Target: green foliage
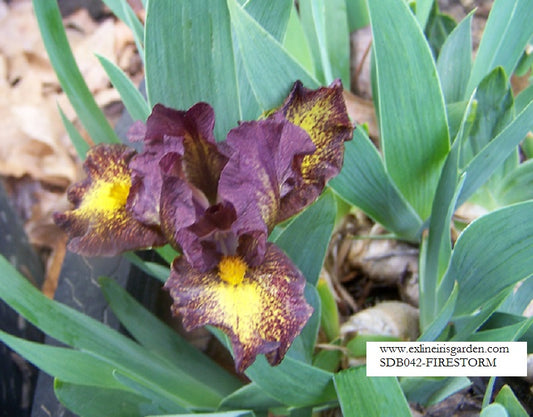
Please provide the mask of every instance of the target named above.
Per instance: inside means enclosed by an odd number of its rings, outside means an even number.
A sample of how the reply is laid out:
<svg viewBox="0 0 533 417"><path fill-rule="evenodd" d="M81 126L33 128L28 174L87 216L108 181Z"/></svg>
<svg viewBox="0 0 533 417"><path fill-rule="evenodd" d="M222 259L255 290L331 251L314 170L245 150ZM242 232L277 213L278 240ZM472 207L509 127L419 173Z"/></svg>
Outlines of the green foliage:
<svg viewBox="0 0 533 417"><path fill-rule="evenodd" d="M335 385L343 415L348 416L362 416L377 417L391 415L391 410L393 410L394 415L400 417L409 417L411 414L407 402L403 396L400 386L396 378L388 377L366 377L366 367L358 367L340 372L335 375Z"/></svg>
<svg viewBox="0 0 533 417"><path fill-rule="evenodd" d="M56 1L42 1L34 0L33 5L45 47L60 84L85 128L95 143L106 142L119 142L118 138L96 103L87 86L75 61L65 33L58 6Z"/></svg>
<svg viewBox="0 0 533 417"><path fill-rule="evenodd" d="M54 347L28 342L0 332L0 340L55 377L55 394L68 408L83 417L102 416L189 415L200 410L210 416L230 417L275 414L310 416L314 410L340 405L344 415L410 415L406 399L428 405L438 402L469 384L466 378L417 379L367 378L363 367L336 372L340 362L340 350L314 352L320 322L332 345L338 344L339 326L336 306L327 288L315 289L335 223L338 208L332 191L351 205L358 207L401 239L420 244L420 340L514 340L531 338L533 320L519 316L530 300L533 264L533 228L530 218L533 211L533 166L530 160L519 162L519 145L529 159L533 153L532 139L524 139L533 126L533 91L531 86L514 99L508 81L512 74L531 67L531 57L523 51L533 35L533 6L531 0L495 0L476 58L472 61L471 14L458 24L440 12L434 0L418 0L413 12L404 0L361 1L357 0L303 0L296 7L291 0L276 1L162 0L148 2L145 28L125 1L107 0L109 8L130 27L145 65L148 102L120 69L103 57L99 59L133 119L145 120L155 102L184 110L200 100L212 104L216 115L215 136L220 141L241 120L253 119L279 105L297 78L313 89L338 77L349 89L349 31L371 23L373 36L374 98L381 136L379 150L360 126L346 145L344 168L330 184L331 188L313 205L271 236L307 277L306 298L316 311L282 363L273 369L262 356L245 373L251 382L245 385L174 333L108 278L100 281L109 304L134 341L75 311L44 297L0 257L0 297L35 325L68 347ZM34 0L35 12L52 65L81 122L95 143L119 141L86 87L70 51L56 2ZM452 248L450 228L456 208L469 200L493 211L467 226ZM483 407L482 416L522 416L526 414L509 387L502 388L494 403ZM127 259L164 282L169 266L143 261L132 253ZM62 114L64 123L81 158L89 148L75 128ZM363 337L357 336L346 346L353 354L363 354ZM168 263L178 254L165 248L159 252ZM512 287L523 280L522 286L514 293Z"/></svg>

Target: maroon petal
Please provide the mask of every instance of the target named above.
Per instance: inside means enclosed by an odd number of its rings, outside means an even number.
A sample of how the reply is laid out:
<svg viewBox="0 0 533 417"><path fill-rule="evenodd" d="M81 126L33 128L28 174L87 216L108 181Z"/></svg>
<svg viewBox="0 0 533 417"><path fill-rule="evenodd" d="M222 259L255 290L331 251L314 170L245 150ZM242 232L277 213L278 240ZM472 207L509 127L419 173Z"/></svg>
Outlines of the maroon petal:
<svg viewBox="0 0 533 417"><path fill-rule="evenodd" d="M72 186L68 192L68 199L76 206L73 210L62 213L55 213L54 218L55 222L69 234L69 249L77 253L87 256L112 256L125 251L163 245L165 241L158 227L151 227L136 220L126 208L126 203L131 187L131 172L127 165L136 151L123 145L99 145L89 150L84 166L88 176L85 180Z"/></svg>
<svg viewBox="0 0 533 417"><path fill-rule="evenodd" d="M253 236L255 239L247 239L250 244L255 244L255 248L248 251L247 260L253 264L252 257L260 262L265 250L267 237L277 222L282 196L286 194L300 181L301 175L296 162L305 155L313 152L315 148L305 131L278 115L270 119L243 123L229 132L226 143L229 150L229 160L221 174L218 191L220 200L229 202L235 207L237 218L233 228L238 236ZM263 253L252 253L262 249Z"/></svg>
<svg viewBox="0 0 533 417"><path fill-rule="evenodd" d="M128 202L128 208L143 222L156 225L160 225L160 215L161 193L163 178L160 172L160 162L165 155L172 153L180 157L172 163L182 166L178 168L189 183L200 190L210 200L214 202L216 198L216 185L223 165L227 159L217 149L213 136L214 118L214 111L207 103L198 103L186 111L178 111L159 104L155 106L147 121L144 135L144 151L131 161L130 167L133 171L131 196ZM137 124L130 134L130 139L137 139L142 132L142 128Z"/></svg>
<svg viewBox="0 0 533 417"><path fill-rule="evenodd" d="M316 148L314 152L303 157L300 162L300 166L303 181L283 197L278 222L286 219L297 213L316 199L323 190L328 180L337 175L343 164L344 142L351 139L353 131L353 126L348 116L343 96L343 89L340 80L336 80L330 86L312 90L306 88L298 81L283 105L274 115L280 114L287 118L290 122L302 128L308 133Z"/></svg>
<svg viewBox="0 0 533 417"><path fill-rule="evenodd" d="M299 334L312 313L312 309L306 302L304 297L305 279L284 253L274 245L269 242L263 263L255 267L248 266L242 258L235 256L223 257L216 268L208 272L201 272L191 267L183 257L175 260L173 264L170 278L165 285L174 300L172 308L173 313L182 315L185 328L190 330L206 325L212 325L220 328L228 334L232 344L237 372L242 372L253 363L258 354L265 354L272 366L280 363L294 339Z"/></svg>

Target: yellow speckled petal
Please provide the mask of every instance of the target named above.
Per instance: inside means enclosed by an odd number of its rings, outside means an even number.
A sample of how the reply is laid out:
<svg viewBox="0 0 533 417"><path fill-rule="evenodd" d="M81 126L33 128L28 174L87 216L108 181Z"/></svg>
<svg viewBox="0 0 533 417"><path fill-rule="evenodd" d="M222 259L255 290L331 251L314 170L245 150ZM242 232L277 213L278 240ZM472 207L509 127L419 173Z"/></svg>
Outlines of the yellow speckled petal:
<svg viewBox="0 0 533 417"><path fill-rule="evenodd" d="M282 114L292 123L302 128L308 133L317 149L311 154L305 155L301 161L302 183L293 190L282 199L280 215L277 221L281 221L295 214L316 199L323 189L328 180L337 175L343 164L344 142L352 138L353 126L348 116L343 96L343 89L340 80L336 80L330 86L312 90L303 87L300 82L296 82L291 92L283 105L277 112Z"/></svg>
<svg viewBox="0 0 533 417"><path fill-rule="evenodd" d="M258 354L265 353L272 366L280 363L293 340L299 334L312 312L312 308L306 303L303 295L305 279L300 272L280 249L269 242L263 264L250 268L241 257L235 256L223 257L217 268L207 273L202 273L192 268L183 257L175 260L170 277L165 285L174 299L173 312L182 315L185 328L189 330L206 325L212 325L220 328L228 334L232 343L237 371L242 372L252 364Z"/></svg>
<svg viewBox="0 0 533 417"><path fill-rule="evenodd" d="M102 144L91 149L84 164L84 168L88 175L86 179L79 183L75 184L69 189L68 198L76 206L73 210L62 213L55 213L54 218L55 222L67 232L70 238L69 249L77 253L88 256L111 256L127 250L137 249L165 244L159 229L147 226L134 219L126 209L126 203L131 185L131 174L128 164L136 151L123 145L108 145Z"/></svg>

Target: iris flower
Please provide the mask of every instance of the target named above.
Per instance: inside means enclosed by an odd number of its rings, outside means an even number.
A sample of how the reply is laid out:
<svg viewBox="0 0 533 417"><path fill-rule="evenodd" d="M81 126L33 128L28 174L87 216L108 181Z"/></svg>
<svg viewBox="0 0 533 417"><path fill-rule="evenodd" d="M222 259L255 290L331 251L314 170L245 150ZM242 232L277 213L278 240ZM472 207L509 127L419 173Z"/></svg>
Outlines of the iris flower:
<svg viewBox="0 0 533 417"><path fill-rule="evenodd" d="M339 172L343 159L344 141L351 139L353 127L347 115L340 80L327 87L309 91L297 82L282 106L264 119L241 123L229 132L225 141L216 143L213 134L215 119L213 110L207 103L197 103L185 112L157 104L145 123L138 122L130 129L129 140L143 142L142 153L124 145L98 145L89 150L84 166L88 178L69 189L68 198L75 205L73 210L55 214L55 222L70 234L69 249L85 256L112 256L124 251L152 247L169 243L181 253L173 262L170 276L165 285L173 299L172 312L182 316L184 327L189 330L206 325L213 325L223 330L231 340L237 372L242 372L252 364L258 354L265 354L272 366L280 363L295 337L299 334L313 311L304 298L305 277L281 249L267 240L274 227L307 207L320 195L328 180Z"/></svg>

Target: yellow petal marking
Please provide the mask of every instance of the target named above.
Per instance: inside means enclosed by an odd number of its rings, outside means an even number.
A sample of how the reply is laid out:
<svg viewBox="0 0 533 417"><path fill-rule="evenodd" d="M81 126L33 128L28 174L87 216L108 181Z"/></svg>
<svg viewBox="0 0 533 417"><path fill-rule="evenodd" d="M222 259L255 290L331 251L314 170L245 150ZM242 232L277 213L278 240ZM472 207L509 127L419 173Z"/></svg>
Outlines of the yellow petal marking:
<svg viewBox="0 0 533 417"><path fill-rule="evenodd" d="M243 259L237 256L223 256L218 266L219 270L219 277L224 281L230 284L235 286L241 284L244 278L247 269L247 265Z"/></svg>
<svg viewBox="0 0 533 417"><path fill-rule="evenodd" d="M262 331L261 324L261 319L263 315L265 307L261 296L264 295L257 283L248 281L237 285L221 283L214 290L214 296L217 300L224 318L223 323L231 329L245 345L258 343L258 331Z"/></svg>
<svg viewBox="0 0 533 417"><path fill-rule="evenodd" d="M83 213L89 216L93 214L102 215L106 217L113 217L119 211L125 207L131 184L131 179L129 175L119 175L113 179L113 182L109 182L102 178L96 179L92 186L84 197L82 203L78 209L80 213Z"/></svg>

